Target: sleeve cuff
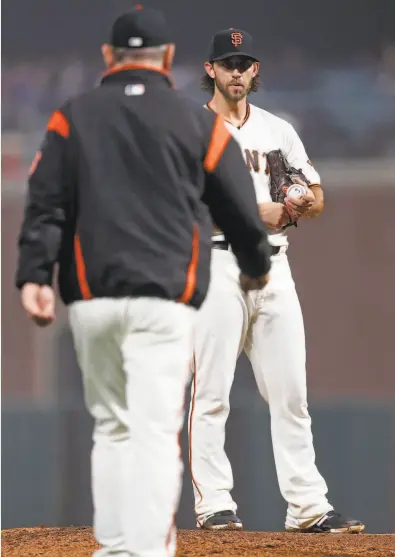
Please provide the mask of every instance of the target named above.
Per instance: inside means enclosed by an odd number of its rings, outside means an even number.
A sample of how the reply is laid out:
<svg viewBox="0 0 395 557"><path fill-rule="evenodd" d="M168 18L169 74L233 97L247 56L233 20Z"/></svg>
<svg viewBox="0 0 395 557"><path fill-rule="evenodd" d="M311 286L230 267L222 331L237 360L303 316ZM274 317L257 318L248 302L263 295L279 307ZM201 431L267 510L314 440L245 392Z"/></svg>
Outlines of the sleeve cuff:
<svg viewBox="0 0 395 557"><path fill-rule="evenodd" d="M18 290L20 289L27 283L37 284L41 286L47 285L52 287L52 273L42 270L37 269L33 271L27 272L18 271L16 277L15 284Z"/></svg>

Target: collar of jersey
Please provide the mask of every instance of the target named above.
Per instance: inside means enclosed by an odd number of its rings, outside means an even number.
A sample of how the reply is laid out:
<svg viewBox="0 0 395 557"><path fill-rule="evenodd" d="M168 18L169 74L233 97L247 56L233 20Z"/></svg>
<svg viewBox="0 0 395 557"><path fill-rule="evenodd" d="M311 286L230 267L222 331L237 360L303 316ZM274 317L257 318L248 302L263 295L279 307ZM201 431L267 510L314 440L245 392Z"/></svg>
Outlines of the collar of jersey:
<svg viewBox="0 0 395 557"><path fill-rule="evenodd" d="M250 116L251 108L249 103L247 103L246 112L245 118L244 119L240 126L236 126L231 122L230 121L225 119L225 121L237 129L239 129L240 130L245 124L248 120ZM208 102L203 106L209 110L214 113L217 114L210 106L209 102Z"/></svg>
<svg viewBox="0 0 395 557"><path fill-rule="evenodd" d="M163 69L152 66L140 64L127 64L111 69L102 74L100 84L104 84L108 82L130 82L131 79L141 80L142 79L146 80L158 78L167 82L170 87L173 86L171 78L168 72Z"/></svg>

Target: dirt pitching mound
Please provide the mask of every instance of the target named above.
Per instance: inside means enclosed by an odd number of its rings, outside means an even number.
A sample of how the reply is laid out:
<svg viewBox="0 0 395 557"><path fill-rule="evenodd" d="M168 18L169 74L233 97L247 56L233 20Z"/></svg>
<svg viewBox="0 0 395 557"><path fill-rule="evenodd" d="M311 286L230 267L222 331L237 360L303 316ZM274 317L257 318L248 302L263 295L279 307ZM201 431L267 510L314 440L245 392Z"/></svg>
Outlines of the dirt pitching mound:
<svg viewBox="0 0 395 557"><path fill-rule="evenodd" d="M186 531L179 531L177 557L259 557L359 557L363 556L376 557L395 557L395 534L374 535L370 534L350 535L298 534L226 531L221 532ZM94 541L91 528L86 527L46 528L39 528L6 530L2 532L2 557L89 557L98 546Z"/></svg>

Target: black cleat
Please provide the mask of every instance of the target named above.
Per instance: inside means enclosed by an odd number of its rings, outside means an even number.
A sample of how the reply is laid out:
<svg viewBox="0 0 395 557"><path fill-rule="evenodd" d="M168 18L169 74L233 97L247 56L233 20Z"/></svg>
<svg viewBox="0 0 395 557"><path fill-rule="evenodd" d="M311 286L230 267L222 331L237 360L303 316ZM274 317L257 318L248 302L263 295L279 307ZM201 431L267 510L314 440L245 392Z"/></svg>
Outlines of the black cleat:
<svg viewBox="0 0 395 557"><path fill-rule="evenodd" d="M243 529L243 525L240 519L235 515L233 511L227 510L217 512L208 517L200 527L203 529L212 530L228 530Z"/></svg>
<svg viewBox="0 0 395 557"><path fill-rule="evenodd" d="M287 532L312 533L324 533L339 534L360 533L365 529L365 525L361 522L357 520L348 519L333 510L331 510L317 521L315 524L306 528L287 528Z"/></svg>

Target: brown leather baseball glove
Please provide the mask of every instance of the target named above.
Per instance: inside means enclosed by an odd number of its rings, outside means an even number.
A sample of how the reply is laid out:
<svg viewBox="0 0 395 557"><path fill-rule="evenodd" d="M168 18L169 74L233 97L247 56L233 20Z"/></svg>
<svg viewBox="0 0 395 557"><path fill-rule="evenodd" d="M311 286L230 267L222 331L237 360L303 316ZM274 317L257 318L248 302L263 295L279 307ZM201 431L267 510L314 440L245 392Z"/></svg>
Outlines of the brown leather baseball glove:
<svg viewBox="0 0 395 557"><path fill-rule="evenodd" d="M286 205L290 221L282 228L284 229L290 226L297 226L298 214L288 205L286 198L287 189L294 183L294 178L301 180L308 186L310 183L304 174L301 169L298 170L290 165L284 156L281 150L272 150L267 155L267 163L270 174L270 194L273 202L281 203Z"/></svg>

